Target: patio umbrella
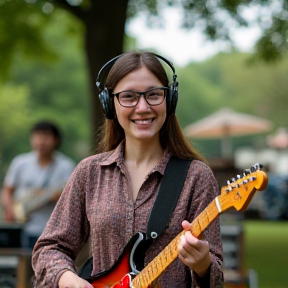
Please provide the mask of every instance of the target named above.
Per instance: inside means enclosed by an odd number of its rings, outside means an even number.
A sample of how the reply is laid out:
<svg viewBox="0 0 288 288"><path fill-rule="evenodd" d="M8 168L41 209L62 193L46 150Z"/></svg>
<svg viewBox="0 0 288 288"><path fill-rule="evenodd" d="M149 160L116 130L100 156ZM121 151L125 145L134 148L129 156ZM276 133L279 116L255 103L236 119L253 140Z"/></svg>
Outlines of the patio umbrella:
<svg viewBox="0 0 288 288"><path fill-rule="evenodd" d="M251 115L243 113L237 112L230 108L223 108L208 116L184 128L184 133L187 137L195 139L222 139L222 156L227 158L231 156L231 136L243 136L245 135L262 133L270 131L272 128L272 123L265 119Z"/></svg>

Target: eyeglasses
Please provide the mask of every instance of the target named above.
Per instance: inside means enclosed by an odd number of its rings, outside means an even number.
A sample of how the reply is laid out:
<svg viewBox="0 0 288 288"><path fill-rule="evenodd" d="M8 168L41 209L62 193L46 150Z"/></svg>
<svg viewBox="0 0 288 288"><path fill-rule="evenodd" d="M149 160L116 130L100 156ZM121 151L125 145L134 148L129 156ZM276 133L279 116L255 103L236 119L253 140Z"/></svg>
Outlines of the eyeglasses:
<svg viewBox="0 0 288 288"><path fill-rule="evenodd" d="M145 100L149 105L154 106L160 105L164 100L169 89L170 88L164 87L159 87L155 88L152 88L143 92L129 91L123 91L116 93L112 93L112 95L116 96L120 105L124 107L135 107L138 103L141 96L142 95L143 95Z"/></svg>

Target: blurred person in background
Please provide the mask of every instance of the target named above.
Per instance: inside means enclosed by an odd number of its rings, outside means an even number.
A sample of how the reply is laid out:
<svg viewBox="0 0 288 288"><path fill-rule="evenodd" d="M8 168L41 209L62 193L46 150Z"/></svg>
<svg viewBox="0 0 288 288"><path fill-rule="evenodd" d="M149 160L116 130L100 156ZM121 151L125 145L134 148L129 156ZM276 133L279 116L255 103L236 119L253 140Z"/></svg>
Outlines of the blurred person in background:
<svg viewBox="0 0 288 288"><path fill-rule="evenodd" d="M2 192L2 203L4 216L4 220L12 223L19 222L23 222L23 233L21 241L24 248L32 249L36 241L43 231L48 220L63 189L75 166L73 160L56 150L60 147L61 137L59 129L54 123L47 121L40 121L33 126L31 131L30 142L33 151L16 156L12 161L5 176Z"/></svg>

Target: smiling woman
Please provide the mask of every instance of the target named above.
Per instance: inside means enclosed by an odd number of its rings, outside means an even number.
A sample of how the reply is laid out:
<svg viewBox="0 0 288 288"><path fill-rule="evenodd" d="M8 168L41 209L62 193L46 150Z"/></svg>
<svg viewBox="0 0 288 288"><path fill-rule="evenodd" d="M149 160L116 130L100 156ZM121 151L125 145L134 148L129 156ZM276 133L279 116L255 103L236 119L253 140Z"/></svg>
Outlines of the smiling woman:
<svg viewBox="0 0 288 288"><path fill-rule="evenodd" d="M98 148L98 154L84 159L77 167L65 188L56 208L36 246L33 253L33 265L35 272L35 287L71 288L82 287L88 288L97 287L132 287L133 267L151 262L169 242L182 232L177 245L173 247L176 258L163 272L143 283L133 284L134 288L155 287L186 287L222 287L223 282L222 263L222 249L219 225L219 219L212 222L203 233L201 239L194 237L190 230L190 224L219 194L218 184L212 172L201 155L189 143L182 133L175 114L178 96L178 83L173 64L162 56L147 52L137 52L131 51L116 57L103 66L99 73L96 83L100 91L99 95L106 119L101 132L102 140ZM188 171L177 203L168 225L160 236L154 234L143 236L140 240L150 247L141 258L133 246L129 257L121 255L130 239L135 241L133 236L146 233L150 212L153 207L167 166L171 158L183 159L181 165L188 161ZM82 246L88 239L92 240L90 249L92 256L87 274L94 277L83 279L82 273L78 276L74 261ZM171 68L174 77L169 80L163 63ZM108 276L104 284L99 272L105 271ZM109 271L113 271L113 279L109 278ZM134 263L134 254L139 257ZM116 271L115 264L122 269Z"/></svg>

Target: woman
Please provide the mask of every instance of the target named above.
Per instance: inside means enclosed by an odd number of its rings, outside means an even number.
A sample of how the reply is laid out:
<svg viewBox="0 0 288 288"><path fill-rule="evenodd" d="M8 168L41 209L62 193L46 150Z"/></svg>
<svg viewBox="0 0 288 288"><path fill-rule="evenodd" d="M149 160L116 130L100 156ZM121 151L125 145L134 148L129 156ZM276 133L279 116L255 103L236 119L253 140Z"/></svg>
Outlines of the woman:
<svg viewBox="0 0 288 288"><path fill-rule="evenodd" d="M94 287L76 274L74 261L81 248L90 236L91 242L91 253L93 257L93 275L110 268L117 260L131 237L138 231L146 232L148 218L160 186L163 174L169 159L173 155L182 159L193 158L180 196L169 223L163 234L153 242L146 253L145 260L146 264L156 257L175 236L184 229L188 230L180 239L178 247L179 256L157 279L155 287L222 287L223 277L221 268L222 260L222 250L218 220L214 221L204 232L201 240L194 237L189 230L189 224L218 194L218 185L211 171L199 153L187 142L182 134L175 115L178 92L176 78L172 64L164 58L149 52L128 52L111 60L99 72L97 84L101 91L100 98L107 119L102 132L102 140L98 148L98 154L83 160L76 168L65 188L59 201L42 235L34 248L32 261L35 272L35 287L88 288ZM173 80L170 84L161 62L164 61L173 71Z"/></svg>

